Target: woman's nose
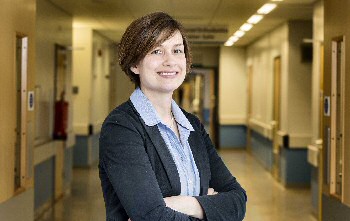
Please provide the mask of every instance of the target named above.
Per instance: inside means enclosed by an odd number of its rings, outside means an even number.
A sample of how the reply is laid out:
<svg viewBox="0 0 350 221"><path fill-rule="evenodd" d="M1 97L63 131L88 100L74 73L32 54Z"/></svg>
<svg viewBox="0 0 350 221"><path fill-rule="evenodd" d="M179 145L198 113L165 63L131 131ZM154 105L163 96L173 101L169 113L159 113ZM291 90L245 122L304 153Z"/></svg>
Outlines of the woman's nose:
<svg viewBox="0 0 350 221"><path fill-rule="evenodd" d="M169 52L165 52L163 56L164 60L163 61L163 65L168 66L172 66L176 64L176 62L175 55L173 53Z"/></svg>

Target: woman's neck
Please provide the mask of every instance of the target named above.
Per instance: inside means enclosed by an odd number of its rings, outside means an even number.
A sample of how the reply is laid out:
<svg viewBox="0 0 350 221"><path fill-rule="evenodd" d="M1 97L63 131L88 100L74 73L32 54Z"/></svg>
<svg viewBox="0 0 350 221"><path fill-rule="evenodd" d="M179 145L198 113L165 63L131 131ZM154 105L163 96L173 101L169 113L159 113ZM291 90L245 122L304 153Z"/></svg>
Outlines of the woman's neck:
<svg viewBox="0 0 350 221"><path fill-rule="evenodd" d="M169 121L172 117L171 109L172 97L172 93L153 93L149 91L145 91L141 89L147 98L149 99L153 106L156 110L160 118L165 122L169 122Z"/></svg>

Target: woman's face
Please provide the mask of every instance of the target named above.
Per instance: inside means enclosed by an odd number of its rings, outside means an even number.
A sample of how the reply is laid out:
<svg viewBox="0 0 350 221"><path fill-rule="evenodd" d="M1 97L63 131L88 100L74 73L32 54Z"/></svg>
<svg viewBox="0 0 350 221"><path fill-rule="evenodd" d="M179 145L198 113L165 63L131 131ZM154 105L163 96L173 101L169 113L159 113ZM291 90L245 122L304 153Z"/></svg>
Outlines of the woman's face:
<svg viewBox="0 0 350 221"><path fill-rule="evenodd" d="M159 93L171 93L181 85L185 78L186 74L186 60L182 36L180 32L176 31L170 38L165 41L160 45L152 49L136 66L131 68L134 73L139 75L140 79L141 88L144 92Z"/></svg>

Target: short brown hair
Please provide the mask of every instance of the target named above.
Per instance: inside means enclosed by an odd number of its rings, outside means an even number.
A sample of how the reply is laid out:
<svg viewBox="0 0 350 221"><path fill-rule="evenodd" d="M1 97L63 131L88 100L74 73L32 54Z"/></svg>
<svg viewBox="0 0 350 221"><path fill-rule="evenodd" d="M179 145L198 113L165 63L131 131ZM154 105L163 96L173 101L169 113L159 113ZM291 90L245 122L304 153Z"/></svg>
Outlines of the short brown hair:
<svg viewBox="0 0 350 221"><path fill-rule="evenodd" d="M123 71L128 75L132 82L134 82L136 86L140 86L140 81L139 76L131 71L130 68L138 64L146 55L150 51L161 44L172 36L178 30L181 34L183 39L184 49L186 60L186 72L190 72L191 60L191 55L188 41L185 35L183 26L177 21L169 15L163 12L156 12L144 16L135 20L129 25L124 34L119 45L119 63Z"/></svg>

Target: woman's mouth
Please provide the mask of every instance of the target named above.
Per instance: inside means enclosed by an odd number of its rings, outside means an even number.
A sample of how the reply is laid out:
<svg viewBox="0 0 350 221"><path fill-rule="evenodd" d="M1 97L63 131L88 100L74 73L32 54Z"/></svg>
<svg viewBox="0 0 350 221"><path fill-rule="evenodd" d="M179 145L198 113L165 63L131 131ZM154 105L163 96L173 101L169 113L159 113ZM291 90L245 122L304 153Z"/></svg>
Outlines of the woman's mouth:
<svg viewBox="0 0 350 221"><path fill-rule="evenodd" d="M161 76L173 76L177 74L179 72L174 72L176 71L172 72L156 72Z"/></svg>

